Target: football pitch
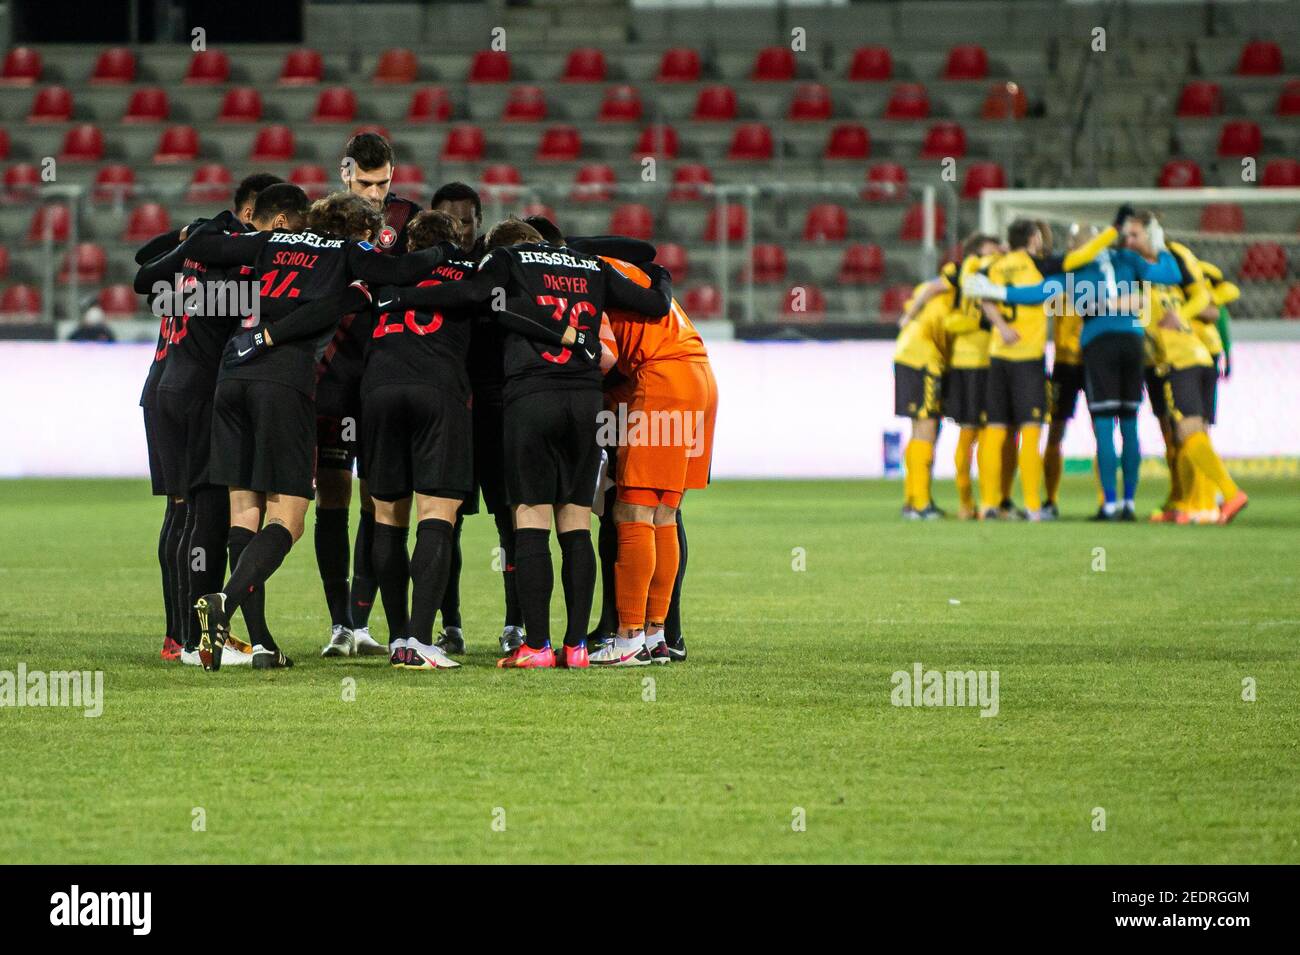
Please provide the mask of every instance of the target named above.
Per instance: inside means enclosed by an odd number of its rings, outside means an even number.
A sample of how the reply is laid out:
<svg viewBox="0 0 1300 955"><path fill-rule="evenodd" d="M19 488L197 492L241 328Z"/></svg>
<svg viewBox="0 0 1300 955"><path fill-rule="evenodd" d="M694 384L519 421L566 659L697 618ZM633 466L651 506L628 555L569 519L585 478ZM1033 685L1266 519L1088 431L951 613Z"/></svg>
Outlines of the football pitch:
<svg viewBox="0 0 1300 955"><path fill-rule="evenodd" d="M1067 477L1059 524L901 523L897 482L723 482L687 498L686 664L602 672L495 670L501 599L491 520L470 518L464 534L463 613L470 652L457 672L393 671L384 659L321 660L327 625L309 532L268 586L268 621L296 668L262 674L243 668L213 674L159 660L162 629L156 546L162 506L140 481L0 481L0 671L103 670L102 716L59 707L0 707L0 858L10 862L864 862L1279 863L1300 861L1300 548L1300 480L1248 480L1251 506L1231 528L1091 524L1091 479ZM918 665L922 671L975 671L997 681L996 705L893 706ZM1164 485L1148 480L1140 512L1155 505ZM950 482L936 484L940 505L955 501ZM554 620L563 612L557 573Z"/></svg>

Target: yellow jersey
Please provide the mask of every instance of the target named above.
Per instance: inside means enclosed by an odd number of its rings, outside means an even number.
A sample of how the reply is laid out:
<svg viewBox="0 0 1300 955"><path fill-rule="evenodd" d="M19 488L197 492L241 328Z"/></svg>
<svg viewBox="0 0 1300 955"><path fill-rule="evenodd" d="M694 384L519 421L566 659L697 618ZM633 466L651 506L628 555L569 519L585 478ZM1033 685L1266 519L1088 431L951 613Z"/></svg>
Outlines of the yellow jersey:
<svg viewBox="0 0 1300 955"><path fill-rule="evenodd" d="M902 327L896 340L894 362L927 371L936 376L942 375L945 365L945 356L948 346L943 321L950 310L951 293L945 292L932 297L909 322ZM914 288L912 296L908 302L908 307L929 283L921 283Z"/></svg>
<svg viewBox="0 0 1300 955"><path fill-rule="evenodd" d="M951 346L948 361L949 367L955 369L979 369L988 367L989 360L991 328L980 307L979 301L966 298L961 290L962 282L970 275L988 266L998 256L994 255L982 257L971 255L964 260L959 268L951 264L945 267L944 274L954 286L953 305L945 321L945 326Z"/></svg>
<svg viewBox="0 0 1300 955"><path fill-rule="evenodd" d="M1150 356L1154 364L1162 370L1214 365L1213 358L1208 348L1194 330L1197 315L1210 304L1210 296L1199 261L1185 245L1171 241L1167 244L1183 275L1179 285L1153 285L1148 296L1144 298L1143 318L1147 335L1151 342ZM1178 329L1161 328L1159 323L1171 312L1178 316Z"/></svg>
<svg viewBox="0 0 1300 955"><path fill-rule="evenodd" d="M1083 362L1080 340L1083 324L1083 320L1075 311L1072 303L1064 296L1061 310L1054 318L1054 338L1055 352L1054 363L1078 365Z"/></svg>
<svg viewBox="0 0 1300 955"><path fill-rule="evenodd" d="M1225 278L1219 267L1204 260L1199 260L1202 272L1209 289L1211 304L1221 307L1237 300L1241 294L1239 287ZM1193 329L1212 355L1217 357L1225 350L1218 326L1217 308L1214 319L1205 319L1198 316L1193 323Z"/></svg>

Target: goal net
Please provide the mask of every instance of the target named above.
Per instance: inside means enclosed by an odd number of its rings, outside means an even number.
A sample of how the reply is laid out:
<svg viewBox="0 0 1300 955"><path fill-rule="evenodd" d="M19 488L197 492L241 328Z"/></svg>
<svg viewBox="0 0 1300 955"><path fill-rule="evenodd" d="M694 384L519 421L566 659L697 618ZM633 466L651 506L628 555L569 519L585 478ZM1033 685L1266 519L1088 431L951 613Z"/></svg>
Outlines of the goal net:
<svg viewBox="0 0 1300 955"><path fill-rule="evenodd" d="M1243 291L1240 299L1230 307L1234 319L1300 319L1300 189L1265 188L1251 189L1131 189L985 190L980 199L980 230L1003 236L1010 221L1021 217L1050 222L1059 252L1071 222L1109 225L1117 208L1125 202L1154 211L1164 225L1167 235L1187 245L1199 258L1216 264Z"/></svg>

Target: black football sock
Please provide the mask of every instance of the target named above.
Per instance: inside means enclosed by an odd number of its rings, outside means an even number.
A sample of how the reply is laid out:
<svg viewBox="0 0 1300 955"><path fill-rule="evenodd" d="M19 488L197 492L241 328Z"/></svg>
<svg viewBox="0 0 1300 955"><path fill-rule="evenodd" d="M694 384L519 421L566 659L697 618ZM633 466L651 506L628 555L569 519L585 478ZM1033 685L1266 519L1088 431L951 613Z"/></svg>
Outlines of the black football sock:
<svg viewBox="0 0 1300 955"><path fill-rule="evenodd" d="M550 641L549 622L550 601L553 588L553 571L549 546L549 529L516 529L516 579L520 604L525 627L527 645L534 649L540 649Z"/></svg>
<svg viewBox="0 0 1300 955"><path fill-rule="evenodd" d="M314 541L316 558L332 625L351 627L349 583L349 547L348 534L349 512L347 508L321 508L318 504L315 514Z"/></svg>
<svg viewBox="0 0 1300 955"><path fill-rule="evenodd" d="M373 566L373 541L376 522L373 512L361 509L354 548L353 571L350 595L350 617L353 628L366 628L378 587Z"/></svg>
<svg viewBox="0 0 1300 955"><path fill-rule="evenodd" d="M412 586L410 637L426 646L432 643L434 619L439 595L444 593L449 586L449 576L452 562L454 530L453 525L445 520L431 518L420 521L417 527L416 544L410 563L410 575Z"/></svg>
<svg viewBox="0 0 1300 955"><path fill-rule="evenodd" d="M198 635L197 613L193 606L197 598L192 592L192 578L191 541L195 530L196 510L195 501L191 499L184 504L185 523L173 555L173 570L177 593L175 600L176 607L174 625L177 632L172 637L185 648L190 649L197 647ZM222 584L218 580L217 589Z"/></svg>
<svg viewBox="0 0 1300 955"><path fill-rule="evenodd" d="M494 515L502 557L502 572L505 601L505 610L504 627L523 627L523 619L518 596L516 572L515 534L511 515L504 511Z"/></svg>
<svg viewBox="0 0 1300 955"><path fill-rule="evenodd" d="M568 646L576 646L586 639L594 593L597 569L590 531L585 528L557 534L562 556L561 580L566 602L567 625L564 643Z"/></svg>
<svg viewBox="0 0 1300 955"><path fill-rule="evenodd" d="M373 535L373 566L382 599L389 632L389 643L408 636L409 627L408 606L409 561L407 549L408 528L394 526L376 522Z"/></svg>
<svg viewBox="0 0 1300 955"><path fill-rule="evenodd" d="M189 508L191 531L188 543L189 573L189 603L191 608L200 596L220 590L225 579L229 512L229 494L225 487L206 486L195 492ZM197 614L192 613L192 630L187 635L187 648L195 649L199 641Z"/></svg>
<svg viewBox="0 0 1300 955"><path fill-rule="evenodd" d="M188 585L188 562L186 558L186 545L188 530L189 508L186 502L177 502L175 506L168 542L169 554L172 566L171 571L172 600L173 604L171 635L177 642L183 644L186 637L187 621L190 609L187 605Z"/></svg>
<svg viewBox="0 0 1300 955"><path fill-rule="evenodd" d="M600 518L598 537L598 543L602 588L601 613L596 631L601 635L618 632L618 620L615 583L615 572L618 550L617 525L613 517L614 492L612 488L607 498L604 513Z"/></svg>
<svg viewBox="0 0 1300 955"><path fill-rule="evenodd" d="M440 607L443 627L460 628L462 624L460 608L460 577L463 564L461 546L461 540L463 525L463 516L458 516L452 532L449 561L450 561Z"/></svg>
<svg viewBox="0 0 1300 955"><path fill-rule="evenodd" d="M174 565L168 547L172 524L175 518L176 503L170 498L167 498L163 521L160 527L157 553L160 569L165 618L165 635L177 639L174 633L175 621L175 596L172 578Z"/></svg>
<svg viewBox="0 0 1300 955"><path fill-rule="evenodd" d="M259 645L269 648L276 648L276 644L270 633L265 620L265 597L264 588L260 585L252 588L239 604L244 621L249 643L255 646ZM255 532L243 527L231 527L228 534L229 548L229 568L233 575L239 565L242 555L256 536Z"/></svg>
<svg viewBox="0 0 1300 955"><path fill-rule="evenodd" d="M679 563L669 608L664 623L665 639L675 644L682 636L681 621L681 597L687 562L687 540L680 508L677 513L677 533L679 552Z"/></svg>

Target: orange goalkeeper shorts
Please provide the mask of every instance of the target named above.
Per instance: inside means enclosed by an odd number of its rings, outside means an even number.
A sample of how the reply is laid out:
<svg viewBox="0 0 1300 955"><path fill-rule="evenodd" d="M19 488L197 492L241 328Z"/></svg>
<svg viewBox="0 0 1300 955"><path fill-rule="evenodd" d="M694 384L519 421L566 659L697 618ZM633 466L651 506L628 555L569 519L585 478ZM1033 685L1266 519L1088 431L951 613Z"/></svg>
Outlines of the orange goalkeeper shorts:
<svg viewBox="0 0 1300 955"><path fill-rule="evenodd" d="M673 359L648 363L637 370L634 389L624 411L619 408L620 424L616 479L620 489L635 488L680 493L686 490L706 487L709 481L718 396L716 382L707 359Z"/></svg>

